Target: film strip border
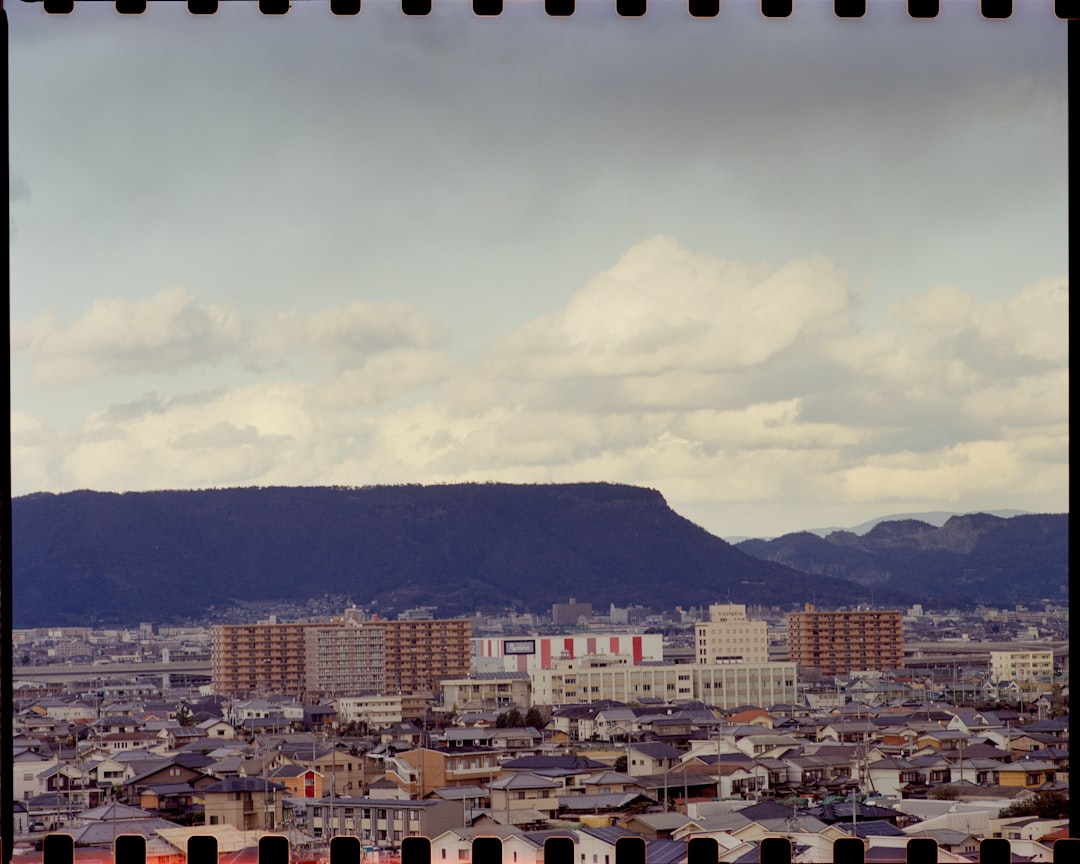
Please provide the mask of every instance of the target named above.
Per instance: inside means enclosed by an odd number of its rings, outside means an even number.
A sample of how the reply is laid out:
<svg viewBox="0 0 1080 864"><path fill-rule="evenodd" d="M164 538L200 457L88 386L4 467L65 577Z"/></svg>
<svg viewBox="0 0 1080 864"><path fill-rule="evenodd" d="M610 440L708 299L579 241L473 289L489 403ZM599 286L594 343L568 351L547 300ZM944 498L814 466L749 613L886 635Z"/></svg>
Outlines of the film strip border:
<svg viewBox="0 0 1080 864"><path fill-rule="evenodd" d="M947 4L957 0L902 0L906 3L909 16L916 19L934 19L941 13L942 2ZM832 0L834 14L840 18L861 18L868 14L868 6L880 0ZM986 19L998 20L1011 18L1015 0L978 0L981 14ZM721 0L685 0L690 17L715 18L721 14ZM794 0L759 0L762 15L769 18L788 18L794 13ZM648 0L606 0L613 4L616 14L622 17L642 17L647 13ZM503 13L507 0L471 0L474 14L481 17L496 17ZM1044 0L1053 6L1053 15L1064 20L1080 17L1080 0ZM547 15L554 17L569 17L575 14L577 0L542 0ZM326 0L330 13L341 16L356 16L362 11L362 0ZM425 16L432 13L433 0L400 0L402 12L408 16ZM295 0L257 0L260 12L265 15L286 15ZM147 0L113 0L119 14L136 15L146 13L149 4ZM187 0L188 11L197 15L213 15L219 10L220 0ZM49 14L69 14L74 11L75 0L39 0Z"/></svg>
<svg viewBox="0 0 1080 864"><path fill-rule="evenodd" d="M70 834L48 834L42 842L42 864L75 864L75 844ZM113 848L114 864L147 864L146 838L135 834L124 834L116 838ZM906 847L897 849L898 859L910 864L938 864L938 842L928 838L917 837L908 841ZM284 835L267 834L258 840L258 864L291 864L289 841ZM329 864L364 864L364 848L357 837L334 837L330 842ZM188 839L186 852L187 864L218 864L218 846L216 837L196 834ZM546 864L577 864L576 845L571 837L548 837L545 841L541 860ZM497 837L477 837L471 842L469 858L470 864L503 864L503 842ZM765 837L758 848L760 864L791 864L793 848L787 837ZM686 864L717 864L721 852L719 844L712 837L693 837L687 843ZM649 864L645 840L639 837L620 837L615 843L615 864ZM858 837L847 837L833 842L833 864L866 864L866 845ZM406 837L401 843L401 864L433 864L431 841L424 837ZM1004 839L986 839L979 844L979 864L1010 864L1013 860L1011 844ZM1066 838L1054 841L1053 864L1073 864L1080 859L1080 839Z"/></svg>

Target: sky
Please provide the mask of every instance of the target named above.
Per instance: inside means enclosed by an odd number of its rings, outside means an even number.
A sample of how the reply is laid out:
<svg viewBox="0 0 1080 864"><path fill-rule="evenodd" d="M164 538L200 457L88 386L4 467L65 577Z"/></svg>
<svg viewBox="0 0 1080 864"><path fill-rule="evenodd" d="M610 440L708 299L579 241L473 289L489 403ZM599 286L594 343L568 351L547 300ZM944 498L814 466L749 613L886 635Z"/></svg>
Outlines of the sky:
<svg viewBox="0 0 1080 864"><path fill-rule="evenodd" d="M584 2L570 19L547 19L538 0L510 1L499 18L476 18L463 0L435 0L431 16L407 19L390 0L367 0L356 18L333 17L326 2L295 3L286 17L262 17L253 3L225 3L214 17L189 16L183 4L152 4L142 17L118 16L108 4L78 4L72 16L46 16L38 5L10 4L11 405L13 493L260 486L609 481L657 488L675 511L723 538L857 524L893 512L1001 510L1068 511L1067 29L1046 2L1016 4L1010 21L981 20L977 0L948 3L935 21L908 20L903 2L875 2L862 20L835 20L829 3L797 2L789 20L763 19L754 3L724 0L718 19L691 20L683 3L654 1L643 19L619 19L611 2Z"/></svg>

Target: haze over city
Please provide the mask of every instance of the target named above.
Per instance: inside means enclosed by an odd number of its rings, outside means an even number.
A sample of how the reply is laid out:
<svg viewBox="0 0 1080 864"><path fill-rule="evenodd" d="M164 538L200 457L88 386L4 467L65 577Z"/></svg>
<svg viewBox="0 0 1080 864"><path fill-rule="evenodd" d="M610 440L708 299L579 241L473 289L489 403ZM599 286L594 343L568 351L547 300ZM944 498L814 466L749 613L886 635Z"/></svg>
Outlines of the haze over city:
<svg viewBox="0 0 1080 864"><path fill-rule="evenodd" d="M1008 23L981 20L977 3L948 3L936 21L909 21L901 3L877 4L858 22L833 19L829 4L798 4L789 21L763 20L753 4L726 3L718 20L691 20L677 4L652 4L645 20L618 19L608 4L581 4L572 20L547 19L541 3L509 3L497 20L478 19L458 0L408 20L393 3L366 3L357 19L334 18L323 3L297 4L280 20L259 16L253 4L224 4L215 17L188 16L182 4L155 4L138 19L116 15L109 4L79 4L73 16L47 18L38 5L10 4L13 493L267 485L610 481L658 488L676 511L720 536L761 536L923 510L1068 510L1066 103L1066 28L1047 3L1016 4Z"/></svg>

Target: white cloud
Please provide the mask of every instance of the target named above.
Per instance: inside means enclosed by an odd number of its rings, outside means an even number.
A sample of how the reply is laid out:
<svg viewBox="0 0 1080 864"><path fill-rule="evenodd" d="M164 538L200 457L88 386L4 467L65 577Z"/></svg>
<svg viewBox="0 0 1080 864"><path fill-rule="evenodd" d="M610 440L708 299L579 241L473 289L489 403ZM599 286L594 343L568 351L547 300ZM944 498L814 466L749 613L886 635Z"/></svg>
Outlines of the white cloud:
<svg viewBox="0 0 1080 864"><path fill-rule="evenodd" d="M675 507L732 515L742 503L760 519L801 507L798 527L814 527L816 514L858 505L872 515L921 506L1018 506L1048 510L1067 508L1067 282L1049 279L997 300L979 301L963 287L943 285L893 304L881 325L858 324L855 298L837 267L825 258L799 259L779 266L723 261L661 237L639 244L574 294L564 307L501 337L475 362L451 356L439 324L407 304L334 306L310 313L269 313L247 322L176 291L136 303L99 304L70 328L40 321L22 331L19 358L37 365L80 360L101 375L120 375L138 352L170 351L192 363L197 343L213 346L239 363L260 359L254 382L159 395L156 391L89 413L79 429L57 432L25 410L12 415L16 490L81 488L131 489L254 484L350 484L487 480L514 482L617 481L658 487ZM167 319L135 336L152 309ZM750 533L746 526L708 525L718 533ZM62 336L73 337L70 349L58 349Z"/></svg>
<svg viewBox="0 0 1080 864"><path fill-rule="evenodd" d="M1015 296L991 300L976 309L973 322L982 337L1021 356L1048 364L1068 364L1069 344L1068 313L1069 309L1068 284L1065 276L1041 281L1024 288Z"/></svg>
<svg viewBox="0 0 1080 864"><path fill-rule="evenodd" d="M12 350L15 358L31 364L33 382L46 387L69 387L106 375L148 371L171 373L191 365L212 364L229 352L238 337L239 323L233 310L211 304L198 306L194 295L182 288L167 288L148 298L132 301L115 298L96 300L82 317L68 326L61 325L53 313L43 314L30 323L14 324L12 331Z"/></svg>
<svg viewBox="0 0 1080 864"><path fill-rule="evenodd" d="M725 261L688 250L671 238L658 236L634 246L610 269L590 280L562 311L535 322L496 345L499 358L513 373L532 378L600 378L630 375L653 375L673 371L718 373L761 365L803 337L820 336L845 325L852 308L852 298L842 274L824 257L796 260L781 267Z"/></svg>

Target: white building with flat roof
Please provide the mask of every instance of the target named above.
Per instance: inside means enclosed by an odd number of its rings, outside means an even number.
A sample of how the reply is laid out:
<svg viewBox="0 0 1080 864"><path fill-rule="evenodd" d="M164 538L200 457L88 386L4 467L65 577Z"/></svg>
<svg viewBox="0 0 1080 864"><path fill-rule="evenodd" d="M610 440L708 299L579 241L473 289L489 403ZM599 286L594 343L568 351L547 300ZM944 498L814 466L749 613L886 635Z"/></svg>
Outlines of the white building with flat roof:
<svg viewBox="0 0 1080 864"><path fill-rule="evenodd" d="M585 704L606 699L628 703L637 702L644 698L658 698L667 701L699 700L710 706L725 709L754 704L765 708L777 704L790 704L796 700L796 666L792 663L670 664L657 663L633 665L624 658L585 658L580 660L559 660L548 669L539 669L532 673L534 704L543 705Z"/></svg>
<svg viewBox="0 0 1080 864"><path fill-rule="evenodd" d="M634 666L643 662L659 662L663 660L663 634L625 633L598 633L590 632L555 636L544 636L533 634L517 636L476 638L472 639L474 671L481 672L512 671L529 672L550 667L554 661L590 657L627 656Z"/></svg>
<svg viewBox="0 0 1080 864"><path fill-rule="evenodd" d="M751 620L747 618L745 604L712 604L709 608L709 619L696 624L696 655L698 664L735 663L768 663L768 624L762 620Z"/></svg>
<svg viewBox="0 0 1080 864"><path fill-rule="evenodd" d="M1053 679L1054 666L1052 649L1040 650L990 651L991 679L996 682L1015 681L1022 686L1029 683L1050 683Z"/></svg>

